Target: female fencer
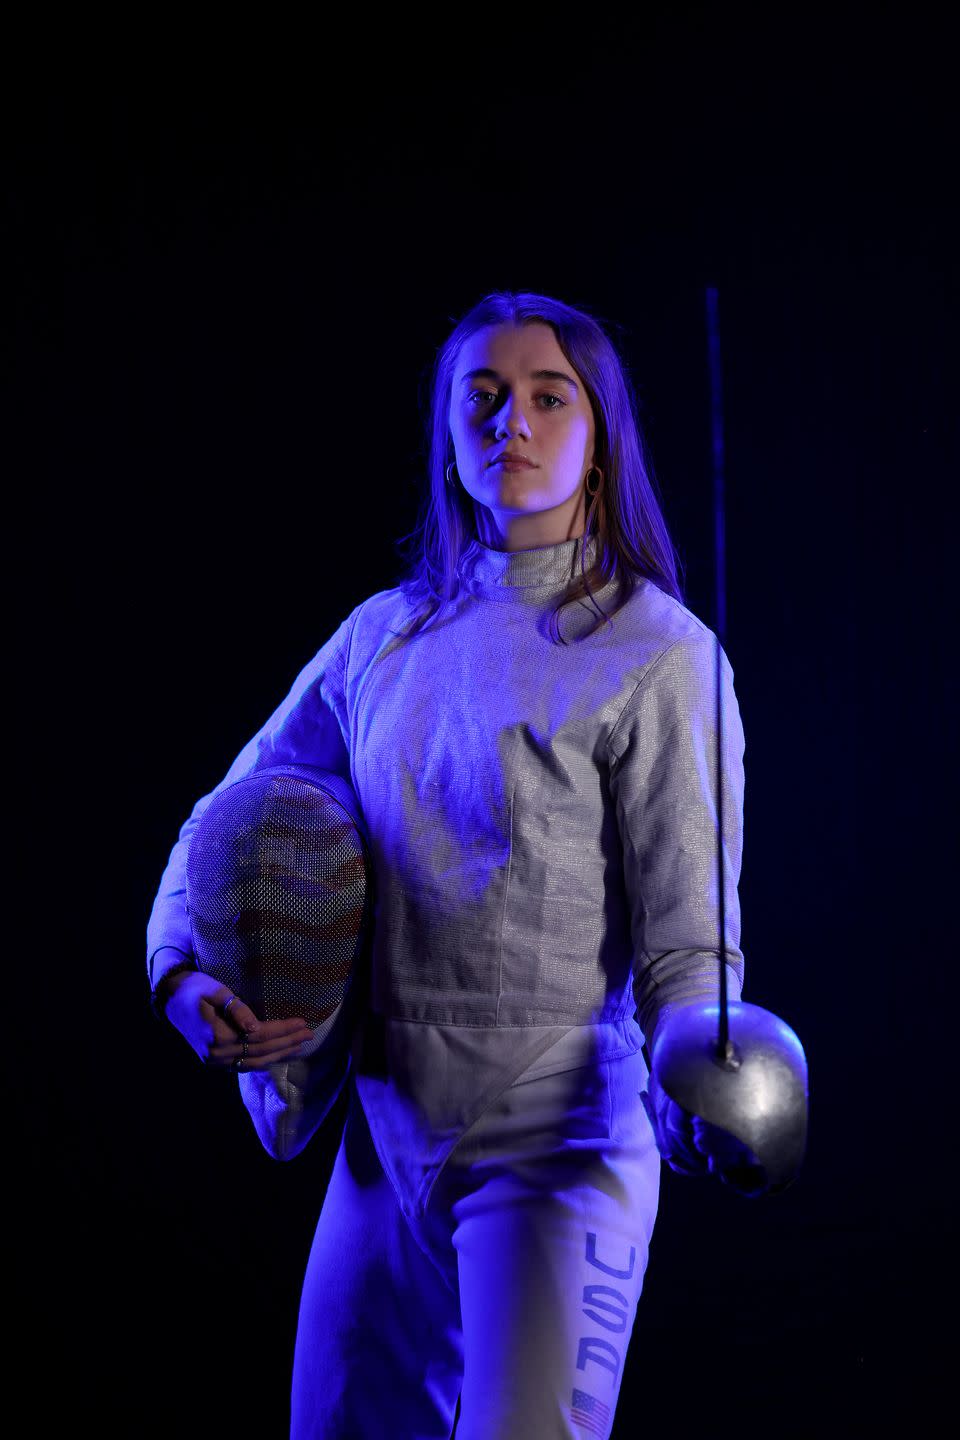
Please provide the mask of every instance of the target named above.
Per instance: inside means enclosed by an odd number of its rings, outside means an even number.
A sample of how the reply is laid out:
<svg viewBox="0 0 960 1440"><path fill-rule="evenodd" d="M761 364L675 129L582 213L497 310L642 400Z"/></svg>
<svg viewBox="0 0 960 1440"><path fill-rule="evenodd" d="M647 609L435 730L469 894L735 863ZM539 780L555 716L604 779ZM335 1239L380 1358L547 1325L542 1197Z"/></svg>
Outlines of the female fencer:
<svg viewBox="0 0 960 1440"><path fill-rule="evenodd" d="M669 1013L716 995L718 962L714 634L682 604L675 552L646 468L633 389L614 345L595 317L545 295L488 294L456 325L437 354L433 377L427 488L401 583L360 602L295 679L291 691L181 828L148 922L148 969L157 1006L207 1063L240 1069L245 1101L269 1088L311 1034L304 1020L268 1021L195 965L183 900L187 842L212 795L259 767L301 761L337 773L351 783L367 825L377 889L368 1001L339 1074L349 1093L345 1124L303 1282L293 1369L292 1440L449 1440L498 1440L610 1435L658 1207L660 1161L750 1190L743 1148L667 1099L642 1052ZM737 891L742 851L743 737L729 663L724 655L723 849L728 996L740 998L743 974ZM329 1095L304 1105L296 1154L329 1108Z"/></svg>

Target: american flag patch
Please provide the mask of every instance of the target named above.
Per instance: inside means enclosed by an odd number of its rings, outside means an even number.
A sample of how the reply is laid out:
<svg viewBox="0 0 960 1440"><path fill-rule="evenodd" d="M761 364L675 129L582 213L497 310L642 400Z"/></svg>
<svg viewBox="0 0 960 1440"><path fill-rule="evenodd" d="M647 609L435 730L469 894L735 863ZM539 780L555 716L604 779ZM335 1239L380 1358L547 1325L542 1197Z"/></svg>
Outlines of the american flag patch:
<svg viewBox="0 0 960 1440"><path fill-rule="evenodd" d="M588 1393L574 1389L572 1396L572 1419L582 1428L601 1436L606 1436L608 1427L610 1414L610 1408Z"/></svg>

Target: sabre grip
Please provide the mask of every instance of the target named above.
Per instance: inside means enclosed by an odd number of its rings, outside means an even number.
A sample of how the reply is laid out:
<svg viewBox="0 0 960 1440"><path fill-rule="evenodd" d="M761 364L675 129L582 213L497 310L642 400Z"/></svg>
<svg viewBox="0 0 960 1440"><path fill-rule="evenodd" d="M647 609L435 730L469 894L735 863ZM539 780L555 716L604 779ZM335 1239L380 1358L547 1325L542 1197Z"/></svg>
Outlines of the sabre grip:
<svg viewBox="0 0 960 1440"><path fill-rule="evenodd" d="M763 1193L766 1187L765 1177L752 1151L730 1133L687 1111L669 1096L660 1084L655 1068L651 1068L647 1092L641 1092L641 1099L651 1124L661 1156L675 1172L690 1175L716 1175L723 1184L743 1195L754 1196Z"/></svg>

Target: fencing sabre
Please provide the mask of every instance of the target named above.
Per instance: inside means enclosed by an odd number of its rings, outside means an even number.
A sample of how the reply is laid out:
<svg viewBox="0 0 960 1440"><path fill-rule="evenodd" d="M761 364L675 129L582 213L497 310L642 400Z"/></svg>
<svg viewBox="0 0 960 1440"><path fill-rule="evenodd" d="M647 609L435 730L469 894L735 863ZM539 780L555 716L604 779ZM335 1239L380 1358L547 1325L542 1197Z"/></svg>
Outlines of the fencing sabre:
<svg viewBox="0 0 960 1440"><path fill-rule="evenodd" d="M676 1010L658 1029L650 1059L665 1093L686 1111L729 1133L752 1151L765 1183L754 1195L779 1193L793 1182L803 1161L807 1133L808 1083L806 1059L799 1037L781 1018L761 1007L739 1001L728 1004L725 955L726 929L723 842L721 657L726 627L724 453L721 399L721 375L717 289L705 288L709 369L714 506L716 676L716 788L719 937L719 1005L704 1001Z"/></svg>

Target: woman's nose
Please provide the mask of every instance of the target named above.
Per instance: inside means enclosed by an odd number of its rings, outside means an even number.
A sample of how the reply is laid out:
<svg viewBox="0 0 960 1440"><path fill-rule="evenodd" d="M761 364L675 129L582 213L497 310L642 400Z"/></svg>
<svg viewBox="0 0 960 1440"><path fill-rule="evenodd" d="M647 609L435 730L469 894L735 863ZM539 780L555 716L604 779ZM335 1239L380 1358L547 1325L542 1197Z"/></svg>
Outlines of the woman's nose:
<svg viewBox="0 0 960 1440"><path fill-rule="evenodd" d="M523 408L515 397L504 404L497 417L497 437L508 436L511 432L511 425L516 434L525 434L529 436L530 430Z"/></svg>

